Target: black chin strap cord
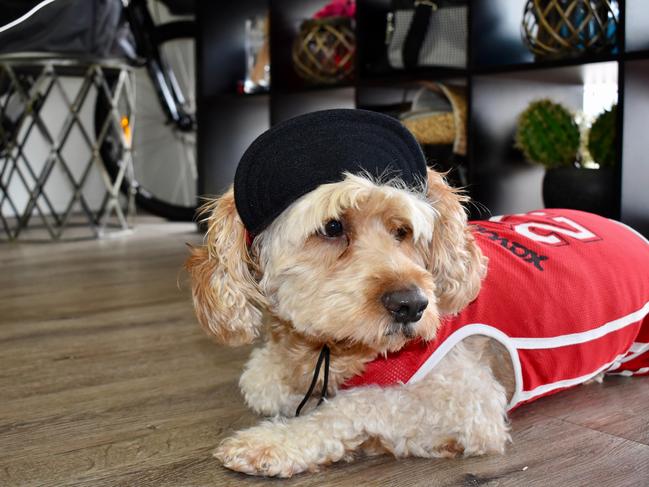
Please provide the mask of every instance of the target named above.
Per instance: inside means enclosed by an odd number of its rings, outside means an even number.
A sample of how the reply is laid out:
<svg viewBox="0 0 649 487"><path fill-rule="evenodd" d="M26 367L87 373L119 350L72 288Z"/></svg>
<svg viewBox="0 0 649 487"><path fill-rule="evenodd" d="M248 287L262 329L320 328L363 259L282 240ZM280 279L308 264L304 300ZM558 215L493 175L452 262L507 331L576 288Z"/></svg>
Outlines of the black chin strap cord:
<svg viewBox="0 0 649 487"><path fill-rule="evenodd" d="M297 408L295 416L299 416L302 409L306 404L310 398L312 394L318 379L323 360L325 364L323 385L320 398L318 402L319 406L327 396L328 383L330 363L330 348L325 344L322 348L317 361L311 383L305 396Z"/></svg>

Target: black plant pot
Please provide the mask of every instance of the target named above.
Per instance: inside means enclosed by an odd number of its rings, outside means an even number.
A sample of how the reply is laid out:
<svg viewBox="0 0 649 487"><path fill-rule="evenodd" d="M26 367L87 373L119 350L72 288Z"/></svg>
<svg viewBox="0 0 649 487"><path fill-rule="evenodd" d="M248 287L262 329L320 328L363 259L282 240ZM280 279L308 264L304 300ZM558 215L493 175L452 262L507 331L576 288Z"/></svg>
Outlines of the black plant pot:
<svg viewBox="0 0 649 487"><path fill-rule="evenodd" d="M615 181L615 172L613 168L590 169L567 167L546 170L543 182L543 198L546 208L566 208L587 211L611 218L618 218L619 199Z"/></svg>

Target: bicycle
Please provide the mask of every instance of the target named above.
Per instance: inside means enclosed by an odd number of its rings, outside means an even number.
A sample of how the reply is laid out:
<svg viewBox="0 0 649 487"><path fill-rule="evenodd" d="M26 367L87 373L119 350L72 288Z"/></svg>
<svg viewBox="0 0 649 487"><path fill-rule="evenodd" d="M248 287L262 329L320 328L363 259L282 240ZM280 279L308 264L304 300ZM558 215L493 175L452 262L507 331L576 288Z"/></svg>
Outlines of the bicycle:
<svg viewBox="0 0 649 487"><path fill-rule="evenodd" d="M135 175L133 181L124 181L122 188L124 192L134 189L136 203L140 208L173 221L192 221L197 203L196 127L194 50L196 27L194 20L181 19L157 24L154 17L160 20L159 2L150 9L148 0L122 0L125 16L132 31L142 71L136 74L136 113L120 113L122 130L130 132L133 125L134 146L136 153ZM119 133L108 132L100 151L105 166L112 179L119 173L121 161L116 150ZM160 0L172 14L186 15L193 13L194 2L186 0ZM109 109L108 102L100 96L95 108L95 130L97 135ZM132 124L134 115L136 123Z"/></svg>

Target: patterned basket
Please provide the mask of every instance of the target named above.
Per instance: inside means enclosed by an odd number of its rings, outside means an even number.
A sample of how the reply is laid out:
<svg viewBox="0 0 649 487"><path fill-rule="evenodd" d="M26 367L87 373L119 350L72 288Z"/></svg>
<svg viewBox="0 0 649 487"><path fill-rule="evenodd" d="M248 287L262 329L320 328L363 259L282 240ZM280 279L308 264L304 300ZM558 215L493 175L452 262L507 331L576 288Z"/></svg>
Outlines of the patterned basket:
<svg viewBox="0 0 649 487"><path fill-rule="evenodd" d="M319 83L332 84L351 79L354 67L355 37L351 19L347 17L329 17L320 19L306 20L301 24L299 33L293 44L292 57L295 70L300 77L312 83Z"/></svg>
<svg viewBox="0 0 649 487"><path fill-rule="evenodd" d="M522 38L530 50L538 57L546 57L559 58L580 55L586 53L595 53L609 50L615 45L618 17L618 5L617 0L528 0L525 7L522 24Z"/></svg>
<svg viewBox="0 0 649 487"><path fill-rule="evenodd" d="M430 145L453 144L455 140L455 122L453 114L449 112L447 113L437 113L415 114L404 120L402 122L415 137L420 144L425 145Z"/></svg>
<svg viewBox="0 0 649 487"><path fill-rule="evenodd" d="M454 153L462 156L466 155L467 145L467 118L466 91L464 86L456 86L433 82L424 81L420 82L422 87L419 94L435 94L439 97L446 100L448 107L447 111L421 109L416 107L412 110L401 115L400 118L402 122L413 134L419 143L423 145L435 145L452 144Z"/></svg>

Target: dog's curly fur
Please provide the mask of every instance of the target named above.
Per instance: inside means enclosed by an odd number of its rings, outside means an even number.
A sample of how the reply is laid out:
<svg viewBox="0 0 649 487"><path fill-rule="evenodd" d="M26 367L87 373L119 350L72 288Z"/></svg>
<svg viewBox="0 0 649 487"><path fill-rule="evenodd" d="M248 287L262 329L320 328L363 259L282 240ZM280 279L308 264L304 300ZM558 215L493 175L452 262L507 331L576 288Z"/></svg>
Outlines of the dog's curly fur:
<svg viewBox="0 0 649 487"><path fill-rule="evenodd" d="M429 169L426 194L408 189L397 180L379 181L367 176L346 175L343 181L320 186L291 205L247 247L245 229L236 211L232 189L204 207L208 228L205 246L194 248L186 266L193 278L193 296L198 319L205 330L222 344L237 345L251 342L265 329L265 344L253 351L239 382L246 402L255 412L274 417L257 426L237 433L220 444L214 455L228 468L250 474L286 477L360 454L390 453L396 456L444 457L503 452L509 437L506 413L511 375L503 353L486 339L474 338L461 343L421 382L385 388L372 387L338 390L345 381L363 371L365 364L382 354L399 349L415 336L426 340L434 337L442 316L458 312L477 296L488 264L473 239L462 204L466 197L446 184L443 175ZM429 303L419 321L401 326L380 302L384 292L415 287L425 294ZM292 417L309 384L317 358L323 343L332 349L328 400L316 409L312 400L308 414ZM342 236L332 239L322 233L326 221L341 220L345 230Z"/></svg>

